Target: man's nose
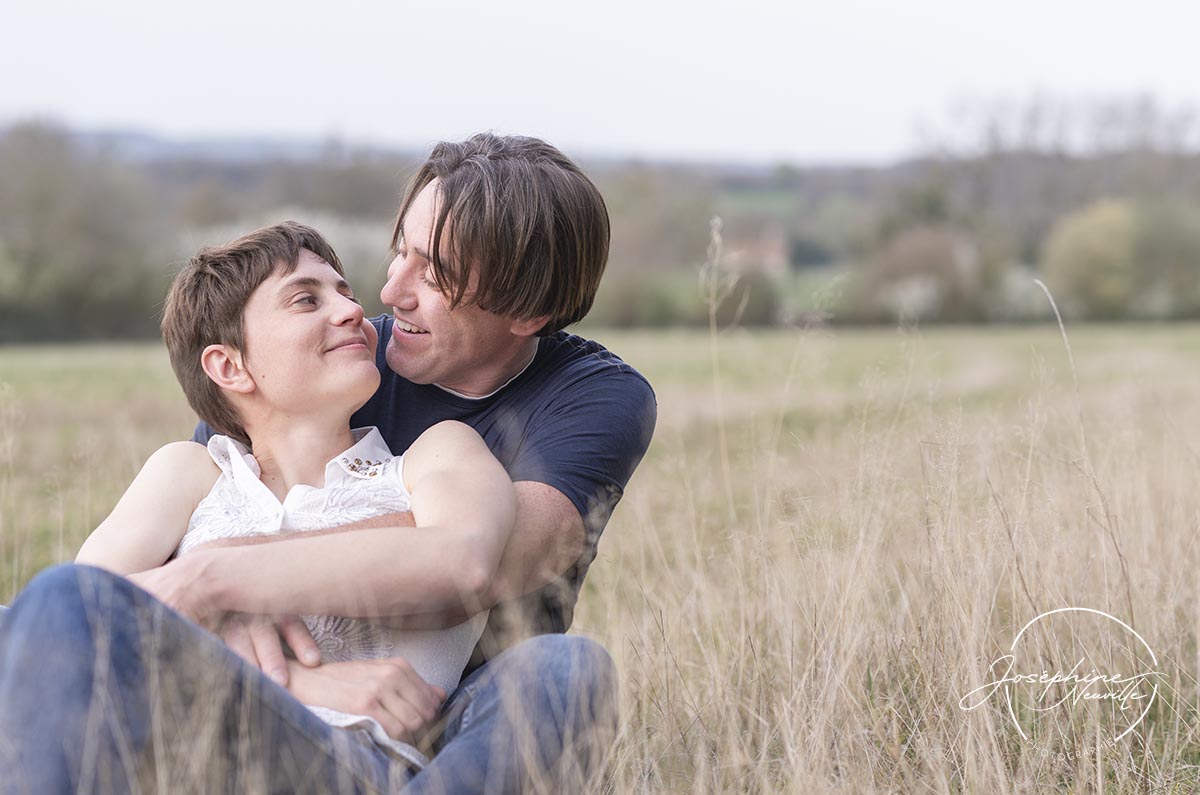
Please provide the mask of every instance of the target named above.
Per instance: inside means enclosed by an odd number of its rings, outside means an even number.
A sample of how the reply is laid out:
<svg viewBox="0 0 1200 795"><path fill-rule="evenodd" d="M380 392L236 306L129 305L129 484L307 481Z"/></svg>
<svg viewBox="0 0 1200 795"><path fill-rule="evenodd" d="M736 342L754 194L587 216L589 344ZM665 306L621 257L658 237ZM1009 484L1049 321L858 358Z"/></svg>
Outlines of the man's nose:
<svg viewBox="0 0 1200 795"><path fill-rule="evenodd" d="M403 258L398 254L388 268L388 278L381 290L380 297L383 304L400 309L409 310L415 309L417 301L415 286L415 270L407 266Z"/></svg>

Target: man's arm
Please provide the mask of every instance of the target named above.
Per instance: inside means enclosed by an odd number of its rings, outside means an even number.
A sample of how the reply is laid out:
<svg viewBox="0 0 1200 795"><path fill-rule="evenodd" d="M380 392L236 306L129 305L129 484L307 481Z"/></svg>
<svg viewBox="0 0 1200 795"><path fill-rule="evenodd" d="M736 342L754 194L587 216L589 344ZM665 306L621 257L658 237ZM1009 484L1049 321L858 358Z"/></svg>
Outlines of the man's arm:
<svg viewBox="0 0 1200 795"><path fill-rule="evenodd" d="M287 550L290 559L303 549L304 555L335 555L344 562L338 550L344 545L356 552L364 577L359 585L380 589L370 600L370 617L395 616L406 626L448 627L475 613L534 590L558 578L593 550L601 527L650 442L657 408L651 388L641 377L623 365L595 379L587 379L561 399L555 410L542 415L525 442L522 455L508 465L516 494L516 523L488 577L475 578L464 591L457 555L468 561L474 552L469 540L437 536L415 528L396 527L328 532L318 537L264 539L260 543L232 550L213 550L236 560L243 554L241 571L253 571L252 565L274 566L274 550ZM264 600L270 608L256 608L248 598L239 609L251 612L308 612L340 614L327 606L312 610ZM303 582L292 582L291 589L303 588Z"/></svg>
<svg viewBox="0 0 1200 795"><path fill-rule="evenodd" d="M390 625L414 629L436 629L454 626L466 620L476 613L495 607L498 603L513 600L536 590L560 577L584 554L586 537L584 524L576 508L566 496L551 486L533 481L514 483L517 499L516 522L489 588L478 596L473 610L460 603L447 609L386 617L385 621Z"/></svg>
<svg viewBox="0 0 1200 795"><path fill-rule="evenodd" d="M372 617L461 610L476 611L492 589L492 581L507 544L516 509L515 491L506 473L474 431L458 423L444 423L430 430L406 453L404 469L411 486L413 514L420 527L369 527L341 532L298 535L267 543L197 550L161 568L155 576L138 582L165 602L191 617L234 612L266 614L307 613Z"/></svg>
<svg viewBox="0 0 1200 795"><path fill-rule="evenodd" d="M469 602L459 598L437 611L424 604L404 615L376 616L390 625L415 629L437 629L456 626L479 612L537 590L560 576L584 553L583 520L573 504L562 492L549 485L527 481L513 484L516 492L516 519L511 535L488 586L473 594ZM438 543L438 538L422 530L416 531L413 513L396 513L317 531L226 539L196 548L191 555L210 549L245 548L249 546L269 546L268 551L286 550L288 545L305 538L339 537L337 544L360 548L373 540L359 535L361 530L379 530L385 533L406 534L406 547ZM389 545L378 550L376 560L395 553ZM393 571L395 588L404 588L404 578ZM413 590L414 599L427 596Z"/></svg>

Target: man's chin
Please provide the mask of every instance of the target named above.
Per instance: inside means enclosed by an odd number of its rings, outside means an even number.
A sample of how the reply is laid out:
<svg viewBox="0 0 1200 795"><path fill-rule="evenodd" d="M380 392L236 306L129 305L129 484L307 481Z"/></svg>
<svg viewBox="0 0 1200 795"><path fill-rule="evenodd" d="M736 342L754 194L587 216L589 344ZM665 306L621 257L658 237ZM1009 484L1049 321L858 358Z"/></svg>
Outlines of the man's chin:
<svg viewBox="0 0 1200 795"><path fill-rule="evenodd" d="M432 383L432 379L422 373L412 360L406 357L390 342L385 352L385 360L389 368L397 375L413 383L420 384L427 384Z"/></svg>

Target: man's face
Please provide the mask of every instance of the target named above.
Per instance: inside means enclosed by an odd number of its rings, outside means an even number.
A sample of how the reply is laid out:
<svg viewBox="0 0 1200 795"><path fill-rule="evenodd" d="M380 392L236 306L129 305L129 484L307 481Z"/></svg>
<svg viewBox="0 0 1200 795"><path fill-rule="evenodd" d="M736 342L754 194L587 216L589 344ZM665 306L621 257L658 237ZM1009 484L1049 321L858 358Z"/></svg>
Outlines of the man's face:
<svg viewBox="0 0 1200 795"><path fill-rule="evenodd" d="M296 269L290 275L277 271L253 292L244 309L245 343L244 361L254 379L255 391L265 406L295 416L329 409L332 405L352 411L366 402L379 384L379 373L373 361L378 338L373 326L363 318L363 311L346 282L334 269L313 253L302 249Z"/></svg>
<svg viewBox="0 0 1200 795"><path fill-rule="evenodd" d="M381 301L392 307L395 321L385 354L388 365L394 372L415 383L434 383L467 394L486 394L494 389L498 362L506 367L513 351L529 341L513 334L512 321L470 304L471 292L469 288L463 302L453 310L448 308L449 298L440 291L433 279L430 247L439 199L439 182L435 179L419 193L405 217L397 255L388 268L388 280L381 291ZM448 224L443 233L443 257L448 258L445 239L451 231Z"/></svg>

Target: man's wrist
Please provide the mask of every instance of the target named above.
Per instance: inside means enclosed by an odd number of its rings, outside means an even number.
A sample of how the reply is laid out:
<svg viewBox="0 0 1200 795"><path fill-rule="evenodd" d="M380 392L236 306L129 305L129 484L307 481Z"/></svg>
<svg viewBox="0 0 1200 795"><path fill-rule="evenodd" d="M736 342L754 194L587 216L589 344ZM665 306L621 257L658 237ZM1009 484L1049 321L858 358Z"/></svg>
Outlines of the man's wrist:
<svg viewBox="0 0 1200 795"><path fill-rule="evenodd" d="M227 584L228 580L223 576L224 562L229 555L236 554L236 548L213 548L197 550L180 560L191 562L191 572L192 586L196 591L196 601L208 606L210 611L223 613L234 612L238 609L233 603L231 590Z"/></svg>

